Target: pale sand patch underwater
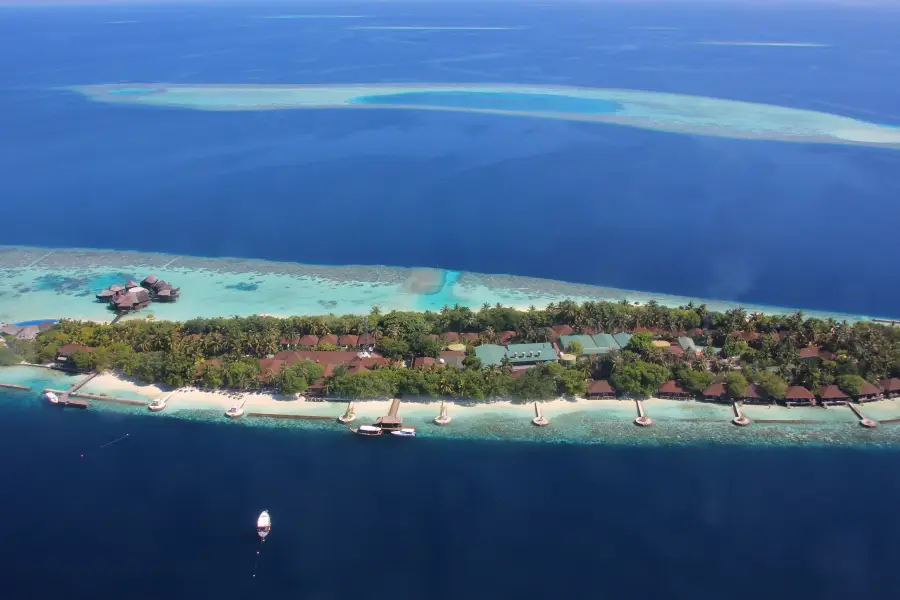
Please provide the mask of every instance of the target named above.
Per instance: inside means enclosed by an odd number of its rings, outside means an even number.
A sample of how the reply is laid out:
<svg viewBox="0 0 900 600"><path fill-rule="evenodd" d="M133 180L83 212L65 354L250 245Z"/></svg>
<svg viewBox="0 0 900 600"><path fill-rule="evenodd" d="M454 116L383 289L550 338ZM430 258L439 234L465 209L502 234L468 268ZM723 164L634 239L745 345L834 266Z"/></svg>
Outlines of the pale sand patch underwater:
<svg viewBox="0 0 900 600"><path fill-rule="evenodd" d="M158 304L127 318L143 318L150 314L161 320L185 320L198 317L267 314L278 316L336 314L367 314L374 305L384 310L439 310L444 306L458 304L476 309L486 303L523 308L533 305L539 307L565 299L646 302L653 300L665 306L680 306L692 301L706 304L713 311L724 311L739 305L749 311L788 314L796 309L662 294L507 275L494 275L433 269L419 269L373 266L321 266L247 259L209 258L98 250L0 247L0 321L15 322L49 318L74 318L107 322L115 316L105 303L94 300L94 295L105 287L131 279L140 280L152 273L182 289L178 303ZM807 316L853 321L869 319L862 315L810 310Z"/></svg>
<svg viewBox="0 0 900 600"><path fill-rule="evenodd" d="M636 90L507 84L401 84L276 85L130 83L85 85L67 88L96 101L144 106L166 106L186 109L227 111L305 109L387 109L457 111L603 123L684 134L791 142L849 144L900 149L900 128L868 122L824 112L709 97Z"/></svg>

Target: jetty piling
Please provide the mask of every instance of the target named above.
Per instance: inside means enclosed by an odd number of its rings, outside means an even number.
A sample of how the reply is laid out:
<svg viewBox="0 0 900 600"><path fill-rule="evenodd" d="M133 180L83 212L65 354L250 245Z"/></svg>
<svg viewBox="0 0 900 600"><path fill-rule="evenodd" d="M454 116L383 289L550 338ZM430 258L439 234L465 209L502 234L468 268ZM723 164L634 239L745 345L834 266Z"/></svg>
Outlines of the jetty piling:
<svg viewBox="0 0 900 600"><path fill-rule="evenodd" d="M442 399L441 405L440 412L439 416L435 417L434 423L441 426L449 424L452 420L447 413L444 401Z"/></svg>
<svg viewBox="0 0 900 600"><path fill-rule="evenodd" d="M635 424L639 426L644 427L652 425L653 421L646 415L643 404L641 400L635 400L638 413L638 417L634 421Z"/></svg>
<svg viewBox="0 0 900 600"><path fill-rule="evenodd" d="M532 423L537 426L543 427L549 425L549 420L543 416L542 411L537 400L534 403L535 414L535 418L532 419Z"/></svg>
<svg viewBox="0 0 900 600"><path fill-rule="evenodd" d="M737 402L733 402L732 405L735 417L731 421L734 425L743 427L748 425L752 422L748 417L744 416Z"/></svg>
<svg viewBox="0 0 900 600"><path fill-rule="evenodd" d="M851 403L847 403L847 405L854 414L859 420L860 425L867 428L874 428L878 426L877 422L865 416L858 407Z"/></svg>

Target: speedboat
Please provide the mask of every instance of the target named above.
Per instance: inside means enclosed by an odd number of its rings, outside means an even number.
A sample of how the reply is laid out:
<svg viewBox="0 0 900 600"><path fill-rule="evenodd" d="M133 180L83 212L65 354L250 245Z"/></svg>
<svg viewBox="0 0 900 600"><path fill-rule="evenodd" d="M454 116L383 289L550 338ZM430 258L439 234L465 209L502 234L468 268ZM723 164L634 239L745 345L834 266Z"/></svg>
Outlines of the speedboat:
<svg viewBox="0 0 900 600"><path fill-rule="evenodd" d="M167 406L167 402L165 398L157 398L152 401L148 406L149 410L153 412L163 411Z"/></svg>
<svg viewBox="0 0 900 600"><path fill-rule="evenodd" d="M271 530L271 521L270 516L267 510L263 510L259 515L256 528L258 535L263 542Z"/></svg>
<svg viewBox="0 0 900 600"><path fill-rule="evenodd" d="M54 392L50 391L46 391L43 396L50 402L54 404L59 404L60 401L59 398Z"/></svg>
<svg viewBox="0 0 900 600"><path fill-rule="evenodd" d="M370 425L362 425L357 429L353 431L359 435L370 436L380 436L383 432L381 428Z"/></svg>
<svg viewBox="0 0 900 600"><path fill-rule="evenodd" d="M416 430L413 428L402 428L398 430L390 431L391 435L402 437L416 437Z"/></svg>
<svg viewBox="0 0 900 600"><path fill-rule="evenodd" d="M243 408L239 405L234 405L226 411L225 415L230 418L234 419L243 416L244 412Z"/></svg>

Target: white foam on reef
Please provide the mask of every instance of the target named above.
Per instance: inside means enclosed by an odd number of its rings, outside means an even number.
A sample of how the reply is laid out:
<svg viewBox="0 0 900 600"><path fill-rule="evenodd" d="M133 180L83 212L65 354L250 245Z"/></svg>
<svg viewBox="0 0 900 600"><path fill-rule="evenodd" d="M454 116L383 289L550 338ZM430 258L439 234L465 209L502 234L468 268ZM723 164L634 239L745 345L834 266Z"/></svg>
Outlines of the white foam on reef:
<svg viewBox="0 0 900 600"><path fill-rule="evenodd" d="M93 295L108 286L128 278L139 280L152 273L182 289L178 303L159 303L125 318L143 318L151 314L157 319L182 320L198 317L268 314L277 316L335 314L367 314L374 305L384 310L439 310L444 306L458 304L476 309L486 303L523 308L533 305L539 307L564 299L645 302L652 300L666 306L681 306L691 301L707 304L710 310L723 311L739 305L750 311L787 314L796 309L645 292L519 276L377 266L323 266L233 258L205 258L159 254L82 249L55 249L0 246L0 321L15 322L49 318L74 318L108 322L115 315L106 304L95 300ZM806 315L850 321L867 320L868 316L810 310Z"/></svg>
<svg viewBox="0 0 900 600"><path fill-rule="evenodd" d="M356 30L395 31L493 31L516 30L521 30L523 27L491 26L394 26L383 25L379 26L354 26L348 27L345 29Z"/></svg>
<svg viewBox="0 0 900 600"><path fill-rule="evenodd" d="M799 42L770 42L748 41L702 41L697 43L698 45L717 46L758 47L772 47L795 48L826 48L831 46L827 44Z"/></svg>
<svg viewBox="0 0 900 600"><path fill-rule="evenodd" d="M358 110L385 109L456 111L604 123L685 134L793 142L847 144L900 148L895 128L828 113L757 103L708 97L635 90L505 84L385 84L306 85L160 84L129 83L80 86L69 88L93 100L121 104L176 107L187 109L227 111L341 108ZM504 109L500 95L525 94L604 101L616 103L615 111L577 111L570 103L562 102L557 110L548 104L540 110L519 109L514 101ZM490 94L494 105L441 105L418 101L414 94L403 105L396 102L396 94L479 93ZM394 96L389 103L378 104L378 96Z"/></svg>

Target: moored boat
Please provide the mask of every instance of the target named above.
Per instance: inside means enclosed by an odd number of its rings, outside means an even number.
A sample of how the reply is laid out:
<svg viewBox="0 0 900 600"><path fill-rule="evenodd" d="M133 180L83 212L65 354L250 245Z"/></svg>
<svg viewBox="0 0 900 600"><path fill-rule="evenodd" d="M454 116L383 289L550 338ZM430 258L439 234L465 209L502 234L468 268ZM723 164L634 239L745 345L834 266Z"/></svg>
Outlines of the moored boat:
<svg viewBox="0 0 900 600"><path fill-rule="evenodd" d="M260 514L257 521L257 534L263 542L271 530L271 521L270 516L267 510L263 510Z"/></svg>
<svg viewBox="0 0 900 600"><path fill-rule="evenodd" d="M60 402L58 397L54 392L50 391L46 391L43 395L43 397L53 404L57 404Z"/></svg>
<svg viewBox="0 0 900 600"><path fill-rule="evenodd" d="M243 416L244 411L241 405L234 405L225 412L226 416L233 419Z"/></svg>
<svg viewBox="0 0 900 600"><path fill-rule="evenodd" d="M359 435L368 436L379 436L383 434L382 429L378 427L370 425L361 425L358 429L352 430Z"/></svg>
<svg viewBox="0 0 900 600"><path fill-rule="evenodd" d="M416 432L415 428L404 427L398 430L390 431L391 435L402 437L416 437Z"/></svg>
<svg viewBox="0 0 900 600"><path fill-rule="evenodd" d="M167 400L164 398L156 398L148 405L148 409L153 412L163 411L167 406Z"/></svg>

